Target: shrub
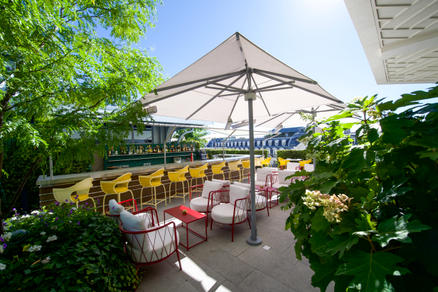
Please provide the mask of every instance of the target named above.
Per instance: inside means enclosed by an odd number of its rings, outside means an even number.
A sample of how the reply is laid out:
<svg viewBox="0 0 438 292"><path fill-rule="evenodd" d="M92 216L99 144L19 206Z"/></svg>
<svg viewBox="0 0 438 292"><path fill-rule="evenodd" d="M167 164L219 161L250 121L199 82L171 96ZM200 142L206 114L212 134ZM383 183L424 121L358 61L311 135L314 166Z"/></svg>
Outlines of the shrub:
<svg viewBox="0 0 438 292"><path fill-rule="evenodd" d="M317 160L315 171L307 181L297 181L282 190L281 200L290 199L284 208L293 208L285 226L292 231L296 239L295 250L297 258L307 257L313 270L312 285L324 290L331 281L335 281L335 291L438 291L438 250L436 246L438 238L438 181L436 177L438 170L438 103L426 103L438 95L438 86L427 91L421 91L403 95L401 99L391 102L376 101L375 97L359 99L348 105L344 112L327 120L321 127L323 133L313 134L310 127L306 136L311 137L307 149ZM344 134L347 129L355 130L356 145L349 135ZM345 122L342 118L359 119Z"/></svg>
<svg viewBox="0 0 438 292"><path fill-rule="evenodd" d="M4 224L5 232L2 236L2 244L0 258L0 286L8 290L16 290L29 291L36 288L42 291L61 291L65 290L78 291L109 291L132 290L138 285L139 281L135 268L129 261L123 250L121 234L113 220L86 208L77 209L67 204L59 206L51 206L39 211L34 211L30 214L21 216L17 215L6 220Z"/></svg>
<svg viewBox="0 0 438 292"><path fill-rule="evenodd" d="M306 154L307 154L306 150L278 150L277 153L277 157L280 157L285 159L289 158L294 159L303 159L303 160L307 158Z"/></svg>
<svg viewBox="0 0 438 292"><path fill-rule="evenodd" d="M210 160L213 156L214 155L222 155L224 152L224 150L220 149L205 149L209 159L210 157ZM249 155L249 150L243 150L229 149L225 149L225 154L240 154L245 155L245 154ZM259 150L254 150L254 154L257 155L264 155L264 157L267 157L269 152L268 151L268 150Z"/></svg>

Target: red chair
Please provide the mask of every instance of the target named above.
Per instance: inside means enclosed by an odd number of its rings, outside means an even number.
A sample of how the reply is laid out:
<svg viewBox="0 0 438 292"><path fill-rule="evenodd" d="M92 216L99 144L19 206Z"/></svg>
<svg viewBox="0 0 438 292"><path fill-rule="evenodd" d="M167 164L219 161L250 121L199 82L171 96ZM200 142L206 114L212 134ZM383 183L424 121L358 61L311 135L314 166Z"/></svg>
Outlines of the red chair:
<svg viewBox="0 0 438 292"><path fill-rule="evenodd" d="M247 213L248 205L249 193L249 189L239 186L235 185L231 185L229 193L230 193L230 203L220 204L213 207L211 211L211 224L210 229L212 229L213 221L223 224L231 225L232 229L232 241L234 241L234 225L243 223L246 221L250 224ZM223 191L216 191L212 193L212 200L216 196L221 196Z"/></svg>
<svg viewBox="0 0 438 292"><path fill-rule="evenodd" d="M215 191L220 190L225 188L224 183L228 183L225 181L206 181L202 184L193 186L190 187L189 199L190 197L190 208L199 212L209 214L212 208L212 207L220 203L222 201L218 201L219 198L213 198L211 194ZM195 197L194 194L196 193L200 193L200 196Z"/></svg>
<svg viewBox="0 0 438 292"><path fill-rule="evenodd" d="M147 207L139 211L131 213L125 211L121 212L120 217L121 224L119 226L120 230L126 239L125 243L125 250L135 265L138 272L140 267L161 262L168 258L176 252L180 270L182 270L178 246L179 242L179 235L176 229L176 224L172 221L160 226L156 209L152 207ZM148 214L150 219L145 221L143 217L137 216L141 214Z"/></svg>

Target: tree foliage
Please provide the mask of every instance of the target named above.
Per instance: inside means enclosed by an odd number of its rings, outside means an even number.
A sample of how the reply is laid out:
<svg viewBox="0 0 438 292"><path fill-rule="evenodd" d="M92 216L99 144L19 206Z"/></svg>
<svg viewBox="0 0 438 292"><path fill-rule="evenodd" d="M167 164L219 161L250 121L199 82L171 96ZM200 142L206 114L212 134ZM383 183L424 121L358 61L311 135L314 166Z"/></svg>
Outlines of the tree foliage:
<svg viewBox="0 0 438 292"><path fill-rule="evenodd" d="M98 0L60 1L38 0L34 1L0 0L0 100L0 167L3 187L7 196L16 198L21 192L20 187L12 183L12 176L20 177L32 167L39 170L47 167L48 156L53 155L55 165L68 165L76 160L91 161L93 150L103 153L105 143L116 144L127 135L133 123L141 130L146 113L137 101L139 96L152 90L161 79L159 63L153 58L148 57L146 53L132 47L152 24L155 14L156 0ZM19 160L25 161L25 168L19 173L11 173L11 166ZM6 147L11 145L21 153L27 153L26 157L11 154ZM11 208L10 199L7 206L3 206L3 210Z"/></svg>
<svg viewBox="0 0 438 292"><path fill-rule="evenodd" d="M204 137L208 134L207 130L200 128L194 128L190 130L186 129L183 129L177 130L175 134L175 138L179 139L182 135L184 135L181 141L182 142L186 142L191 143L189 142L194 142L198 143L200 147L204 147L207 142L207 141Z"/></svg>
<svg viewBox="0 0 438 292"><path fill-rule="evenodd" d="M283 189L281 200L289 199L284 207L293 208L285 226L292 231L296 239L295 250L297 258L307 257L314 272L312 284L324 291L331 281L335 281L335 291L417 291L431 291L438 288L438 270L436 266L438 255L436 244L438 237L438 182L435 177L438 172L438 104L432 98L438 97L438 86L426 91L419 91L404 95L394 102L383 102L374 96L358 99L348 105L346 110L319 125L323 132L314 134L312 128L306 129L309 140L308 150L317 160L315 172L306 181L298 181ZM353 137L345 131L352 130Z"/></svg>

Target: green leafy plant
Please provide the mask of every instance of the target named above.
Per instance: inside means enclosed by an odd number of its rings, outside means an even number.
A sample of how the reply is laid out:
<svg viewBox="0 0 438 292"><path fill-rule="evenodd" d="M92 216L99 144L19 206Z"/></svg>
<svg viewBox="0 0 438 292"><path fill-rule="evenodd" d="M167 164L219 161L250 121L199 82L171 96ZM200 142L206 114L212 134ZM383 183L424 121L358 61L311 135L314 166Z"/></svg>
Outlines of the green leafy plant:
<svg viewBox="0 0 438 292"><path fill-rule="evenodd" d="M209 158L212 158L214 154L215 155L222 155L225 151L225 154L234 154L249 155L249 150L245 150L227 149L224 150L220 149L206 149L206 152ZM269 153L268 150L256 150L255 149L254 154L259 155L264 155L264 157L267 157L268 153Z"/></svg>
<svg viewBox="0 0 438 292"><path fill-rule="evenodd" d="M296 181L282 190L281 199L285 203L284 208L292 210L285 226L292 231L296 239L295 250L297 258L307 257L313 270L312 284L324 291L330 282L335 281L335 291L431 291L438 288L438 252L436 245L438 238L438 181L436 177L438 170L438 105L432 98L438 97L438 86L426 91L419 91L404 95L394 102L384 102L373 97L360 98L349 104L343 112L317 125L322 129L322 133L314 133L312 128L307 128L308 153L317 160L315 171L304 181ZM298 176L306 173L299 171Z"/></svg>
<svg viewBox="0 0 438 292"><path fill-rule="evenodd" d="M132 290L138 285L139 281L135 268L129 261L123 250L121 234L115 222L111 219L84 207L77 208L67 203L59 206L53 205L40 210L36 210L29 214L21 216L17 214L5 221L5 233L1 235L0 258L0 286L9 291L16 290L29 291L36 288L42 291L113 291Z"/></svg>
<svg viewBox="0 0 438 292"><path fill-rule="evenodd" d="M149 57L146 52L132 47L152 24L156 11L157 1L153 0L113 0L87 1L13 0L0 2L0 85L0 177L6 199L0 202L0 217L6 216L18 200L27 181L37 172L47 174L49 156L53 158L55 171L74 171L90 164L94 152L104 156L106 145L116 145L126 138L135 124L140 132L147 114L138 100L140 96L151 91L161 81L160 66L155 58ZM24 165L18 173L13 172L17 160ZM19 157L14 151L23 154Z"/></svg>
<svg viewBox="0 0 438 292"><path fill-rule="evenodd" d="M278 150L277 153L277 157L280 157L285 159L289 158L294 159L305 159L307 158L307 154L306 150Z"/></svg>

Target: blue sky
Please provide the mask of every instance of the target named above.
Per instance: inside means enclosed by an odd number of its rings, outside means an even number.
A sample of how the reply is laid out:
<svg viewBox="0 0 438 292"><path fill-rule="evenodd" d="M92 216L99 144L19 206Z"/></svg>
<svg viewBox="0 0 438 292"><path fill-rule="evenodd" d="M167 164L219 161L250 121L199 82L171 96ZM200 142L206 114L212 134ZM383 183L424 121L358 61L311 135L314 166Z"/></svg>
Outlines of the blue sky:
<svg viewBox="0 0 438 292"><path fill-rule="evenodd" d="M168 0L158 7L156 24L137 45L147 51L149 55L157 57L163 68L163 75L168 79L214 48L235 32L239 32L261 48L298 71L317 81L321 86L338 98L346 102L351 101L354 97L377 94L381 97L396 98L401 94L431 87L433 84L377 85L357 34L344 3L342 0L234 0Z"/></svg>

